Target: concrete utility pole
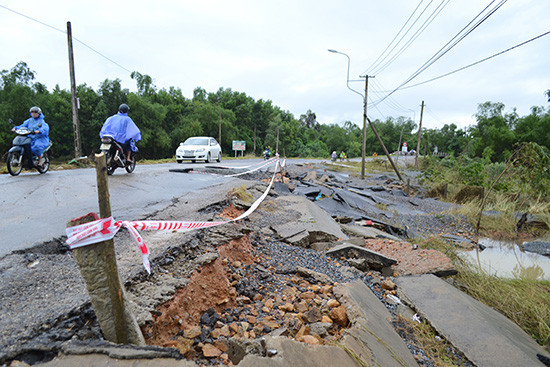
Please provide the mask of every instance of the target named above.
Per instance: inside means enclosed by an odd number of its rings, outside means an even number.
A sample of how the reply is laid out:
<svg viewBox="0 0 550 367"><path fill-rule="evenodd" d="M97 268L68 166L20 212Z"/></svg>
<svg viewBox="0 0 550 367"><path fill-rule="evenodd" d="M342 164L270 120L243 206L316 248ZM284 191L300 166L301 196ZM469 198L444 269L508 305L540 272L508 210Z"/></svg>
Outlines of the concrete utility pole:
<svg viewBox="0 0 550 367"><path fill-rule="evenodd" d="M422 101L421 107L421 111L419 124L419 128L417 136L417 147L415 157L415 167L419 166L418 165L418 158L420 147L421 139L421 135L422 123L423 115L424 101Z"/></svg>
<svg viewBox="0 0 550 367"><path fill-rule="evenodd" d="M102 242L76 248L73 253L87 288L93 308L105 339L115 343L129 343L137 345L145 345L145 341L138 324L134 316L128 307L126 294L119 275L117 265L113 239ZM107 178L107 172L105 154L96 154L96 168L98 195L98 200L101 218L107 218L111 216L111 212ZM73 226L96 220L92 215L86 216L72 220L67 226Z"/></svg>
<svg viewBox="0 0 550 367"><path fill-rule="evenodd" d="M369 76L365 74L365 84L364 107L363 115L362 148L362 154L361 175L361 179L364 179L365 175L365 171L366 149L366 125L367 117L368 85Z"/></svg>
<svg viewBox="0 0 550 367"><path fill-rule="evenodd" d="M78 158L82 156L81 143L80 133L79 126L78 109L76 93L76 86L74 64L72 38L71 23L67 22L68 51L69 57L70 74L71 90L72 113L73 121L74 140L75 154L75 158Z"/></svg>

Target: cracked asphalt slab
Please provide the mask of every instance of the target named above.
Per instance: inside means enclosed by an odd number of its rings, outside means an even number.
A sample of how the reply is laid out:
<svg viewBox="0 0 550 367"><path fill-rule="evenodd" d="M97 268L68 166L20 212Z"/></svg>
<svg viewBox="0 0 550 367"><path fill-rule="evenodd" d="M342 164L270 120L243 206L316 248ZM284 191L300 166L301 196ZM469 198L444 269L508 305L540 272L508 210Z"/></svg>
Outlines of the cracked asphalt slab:
<svg viewBox="0 0 550 367"><path fill-rule="evenodd" d="M68 340L101 340L101 335L91 308L85 286L70 252L60 239L31 249L10 254L0 260L0 316L0 363L24 356L30 361L46 360ZM118 264L122 279L134 298L142 297L153 287L159 288L151 298L150 308L169 299L176 288L184 286L190 273L201 265L193 262L216 238L215 232L223 231L223 226L215 230L205 230L182 234L160 233L143 233L144 239L150 247L154 276L164 276L155 283L154 278L151 287L140 287L139 283L147 277L141 265L139 252L127 233L121 232L115 239ZM227 192L236 187L252 187L257 181L247 180L232 180L224 184L197 192L172 203L166 208L145 219L181 220L184 215L186 220L212 220L218 214L216 209L225 206ZM301 249L274 241L267 241L277 248L287 249L272 256L283 261L285 252L289 254L288 263L303 263L338 280L361 278L361 273L343 263L337 269L327 270L327 262L311 260L320 254L308 249ZM267 224L278 222L284 223L288 214L270 202L262 207L262 216L257 216L255 223L257 231L265 230ZM366 186L364 182L340 174L334 176L335 180L346 179L340 185ZM369 275L362 275L366 284L382 299L381 292ZM184 264L177 274L167 274L166 267L174 262ZM410 198L405 197L376 189L377 195L388 195L387 200L399 198L410 202ZM388 177L378 176L373 178L370 184L382 187L388 182ZM427 204L426 213L446 210L436 204ZM247 178L256 180L269 178L270 174L260 173ZM287 170L308 171L307 167L291 167ZM308 254L304 258L296 255L303 251ZM436 220L435 230L443 226ZM297 177L295 173L289 172L289 177ZM219 234L222 238L228 234Z"/></svg>

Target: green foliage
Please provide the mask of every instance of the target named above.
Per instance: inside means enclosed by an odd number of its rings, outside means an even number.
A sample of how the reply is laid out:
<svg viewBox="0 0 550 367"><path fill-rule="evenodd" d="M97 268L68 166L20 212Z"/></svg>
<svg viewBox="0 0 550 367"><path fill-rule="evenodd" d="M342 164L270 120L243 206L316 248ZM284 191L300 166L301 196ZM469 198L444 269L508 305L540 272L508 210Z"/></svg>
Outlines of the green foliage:
<svg viewBox="0 0 550 367"><path fill-rule="evenodd" d="M363 124L346 120L343 124L321 124L314 111L308 110L297 118L265 99L256 99L226 87L210 93L200 87L195 88L190 98L184 97L180 88L156 89L151 76L134 71L130 76L136 81L137 93L122 87L120 79L102 81L96 90L84 84L76 87L80 103L79 116L82 153L89 156L99 148L99 132L106 118L116 113L120 104L125 103L130 106L130 115L142 131L142 141L138 142L141 158L159 158L172 157L177 146L189 136L206 135L219 139L224 154L231 155L232 140L245 140L248 152L260 155L267 145L287 156L329 157L332 151L345 151L350 158L362 156ZM459 130L455 124L446 124L440 129L424 129L421 153L433 151L436 145L439 151L450 155L441 162L448 168L453 167L459 182L477 183L484 182L486 174L479 165L490 162L504 162L513 153L515 144L533 142L546 149L550 148L550 111L542 107L533 107L530 115L520 118L516 113L504 114L504 104L487 102L480 105L476 117L479 124L467 131ZM4 152L10 147L13 136L6 121L11 118L18 124L29 117L29 106L40 105L51 128L50 136L54 144L53 153L55 158L70 157L74 155L71 94L55 85L52 91L36 80L36 75L25 62L20 62L11 69L0 71L0 150ZM406 117L390 118L372 121L389 152L397 150L403 142L408 142L410 147L416 149L416 124ZM366 126L366 153L382 155L383 151L371 127ZM533 176L545 178L547 173L537 167L531 170ZM432 177L441 176L432 164ZM546 181L536 186L539 191Z"/></svg>

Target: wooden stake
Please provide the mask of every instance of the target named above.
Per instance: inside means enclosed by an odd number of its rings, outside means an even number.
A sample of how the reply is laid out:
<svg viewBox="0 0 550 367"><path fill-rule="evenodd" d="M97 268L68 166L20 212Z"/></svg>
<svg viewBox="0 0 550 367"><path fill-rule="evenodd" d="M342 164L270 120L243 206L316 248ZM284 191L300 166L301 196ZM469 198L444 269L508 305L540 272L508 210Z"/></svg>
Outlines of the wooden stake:
<svg viewBox="0 0 550 367"><path fill-rule="evenodd" d="M135 317L128 309L124 289L118 271L114 246L113 239L74 249L73 254L86 284L93 308L104 336L109 341L116 343L129 343L139 345L145 345L145 341ZM111 212L107 179L107 172L105 154L96 154L96 168L99 206L101 219L111 217ZM75 219L68 223L68 227L95 220L91 214L83 217Z"/></svg>

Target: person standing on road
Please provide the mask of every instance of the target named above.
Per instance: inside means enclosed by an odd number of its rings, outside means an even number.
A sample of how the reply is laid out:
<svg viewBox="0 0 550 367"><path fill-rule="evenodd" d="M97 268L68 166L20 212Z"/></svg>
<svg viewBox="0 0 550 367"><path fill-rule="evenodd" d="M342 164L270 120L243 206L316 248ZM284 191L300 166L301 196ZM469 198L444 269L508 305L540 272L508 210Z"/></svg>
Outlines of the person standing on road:
<svg viewBox="0 0 550 367"><path fill-rule="evenodd" d="M139 129L132 119L128 116L129 108L128 104L121 104L119 107L118 113L106 119L99 134L102 139L105 136L110 136L122 146L127 163L131 163L131 153L132 151L136 152L138 150L134 143L141 139L141 134Z"/></svg>
<svg viewBox="0 0 550 367"><path fill-rule="evenodd" d="M25 127L34 132L28 136L31 138L30 148L27 144L25 149L28 155L29 161L29 167L34 167L33 158L33 154L39 157L38 167L42 165L42 153L48 146L50 142L49 137L49 126L45 121L41 110L38 106L34 106L29 109L31 117L23 122L21 125L12 128L12 132L21 127Z"/></svg>

